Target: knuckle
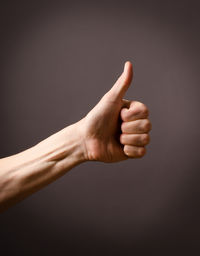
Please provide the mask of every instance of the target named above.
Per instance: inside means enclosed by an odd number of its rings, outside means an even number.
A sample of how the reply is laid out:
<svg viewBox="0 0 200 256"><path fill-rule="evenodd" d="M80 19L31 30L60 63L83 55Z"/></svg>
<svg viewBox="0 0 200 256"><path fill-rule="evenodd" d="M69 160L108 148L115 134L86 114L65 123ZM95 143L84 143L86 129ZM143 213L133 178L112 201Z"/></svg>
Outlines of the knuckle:
<svg viewBox="0 0 200 256"><path fill-rule="evenodd" d="M150 136L147 134L143 134L142 138L142 142L145 146L146 145L150 142Z"/></svg>
<svg viewBox="0 0 200 256"><path fill-rule="evenodd" d="M148 116L149 115L149 111L146 105L142 103L140 105L140 110L143 115Z"/></svg>
<svg viewBox="0 0 200 256"><path fill-rule="evenodd" d="M149 112L148 108L144 105L142 109L142 114L146 117L148 117L149 113Z"/></svg>
<svg viewBox="0 0 200 256"><path fill-rule="evenodd" d="M149 111L147 107L144 103L140 102L137 102L136 107L137 105L138 110L140 113L141 114L147 117L149 115Z"/></svg>
<svg viewBox="0 0 200 256"><path fill-rule="evenodd" d="M138 157L143 157L145 155L146 151L147 150L143 147L140 147L138 150Z"/></svg>
<svg viewBox="0 0 200 256"><path fill-rule="evenodd" d="M143 127L142 127L144 131L148 132L149 131L151 130L151 121L150 123L149 119L145 119L147 120L144 120L143 125Z"/></svg>

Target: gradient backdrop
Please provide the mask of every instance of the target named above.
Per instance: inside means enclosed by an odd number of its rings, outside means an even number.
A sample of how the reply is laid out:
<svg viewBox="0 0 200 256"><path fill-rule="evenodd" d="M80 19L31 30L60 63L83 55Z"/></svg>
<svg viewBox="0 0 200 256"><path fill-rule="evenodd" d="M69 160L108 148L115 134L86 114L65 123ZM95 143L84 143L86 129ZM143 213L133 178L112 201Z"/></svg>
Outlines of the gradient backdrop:
<svg viewBox="0 0 200 256"><path fill-rule="evenodd" d="M130 60L133 64L135 76L132 84L126 95L127 99L143 101L149 108L152 123L151 142L147 149L147 154L143 159L130 160L114 164L92 162L79 165L57 181L0 215L0 255L104 255L172 255L200 255L200 186L200 155L199 151L200 125L199 103L200 89L199 69L200 21L200 1L38 1L1 1L0 14L1 38L0 43L0 98L1 114L0 137L0 153L2 157L17 153L30 147L68 125L84 117L87 113L111 87L121 73L125 60Z"/></svg>

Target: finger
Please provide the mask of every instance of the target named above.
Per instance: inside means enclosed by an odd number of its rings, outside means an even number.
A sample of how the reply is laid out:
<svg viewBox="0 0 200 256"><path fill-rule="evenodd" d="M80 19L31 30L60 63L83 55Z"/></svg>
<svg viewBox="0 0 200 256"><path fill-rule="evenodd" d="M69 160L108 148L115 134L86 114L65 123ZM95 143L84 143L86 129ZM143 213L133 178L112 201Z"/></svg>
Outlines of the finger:
<svg viewBox="0 0 200 256"><path fill-rule="evenodd" d="M125 145L123 149L123 150L125 154L126 155L131 158L139 158L144 156L146 152L146 149L144 147L140 147L129 145Z"/></svg>
<svg viewBox="0 0 200 256"><path fill-rule="evenodd" d="M120 116L121 114L121 119L126 122L131 121L137 120L140 119L146 119L148 117L149 113L148 108L143 103L136 101L132 101L129 105L129 107L122 108L121 111Z"/></svg>
<svg viewBox="0 0 200 256"><path fill-rule="evenodd" d="M151 124L149 120L150 119L139 119L141 120L137 120L128 122L123 122L121 125L121 129L122 133L131 134L140 134L149 132L151 129Z"/></svg>
<svg viewBox="0 0 200 256"><path fill-rule="evenodd" d="M127 61L124 66L124 70L120 77L117 80L113 86L110 90L109 93L113 100L120 99L122 99L125 93L129 87L131 83L133 75L133 70L132 65L130 61Z"/></svg>
<svg viewBox="0 0 200 256"><path fill-rule="evenodd" d="M150 141L150 137L149 135L145 133L146 134L121 134L120 137L120 143L124 145L143 146L147 145Z"/></svg>

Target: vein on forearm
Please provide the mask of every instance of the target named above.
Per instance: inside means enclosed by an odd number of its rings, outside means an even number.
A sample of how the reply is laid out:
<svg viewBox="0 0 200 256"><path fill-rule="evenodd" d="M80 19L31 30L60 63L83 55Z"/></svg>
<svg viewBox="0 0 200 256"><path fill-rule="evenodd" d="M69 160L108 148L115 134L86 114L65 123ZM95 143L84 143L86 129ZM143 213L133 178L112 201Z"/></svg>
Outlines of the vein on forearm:
<svg viewBox="0 0 200 256"><path fill-rule="evenodd" d="M0 160L0 208L2 203L8 204L11 202L17 201L36 191L55 180L61 176L74 166L83 161L83 158L79 138L73 135L74 131L76 131L74 126L70 126L53 135L39 143L35 146L16 155L6 158Z"/></svg>

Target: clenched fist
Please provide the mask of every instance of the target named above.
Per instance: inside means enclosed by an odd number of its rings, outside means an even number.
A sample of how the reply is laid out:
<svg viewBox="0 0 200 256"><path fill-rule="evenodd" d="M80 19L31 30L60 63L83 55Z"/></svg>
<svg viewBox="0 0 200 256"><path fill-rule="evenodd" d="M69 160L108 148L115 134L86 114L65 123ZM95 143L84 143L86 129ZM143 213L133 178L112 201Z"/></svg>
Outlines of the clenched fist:
<svg viewBox="0 0 200 256"><path fill-rule="evenodd" d="M148 118L149 111L144 104L136 101L131 101L123 99L124 95L131 83L133 75L132 65L128 60L125 64L123 72L111 89L104 95L98 103L81 121L81 132L86 156L87 160L109 162L116 162L128 159L129 158L138 158L143 156L146 152L145 147L149 142L149 132L151 129L151 124Z"/></svg>

